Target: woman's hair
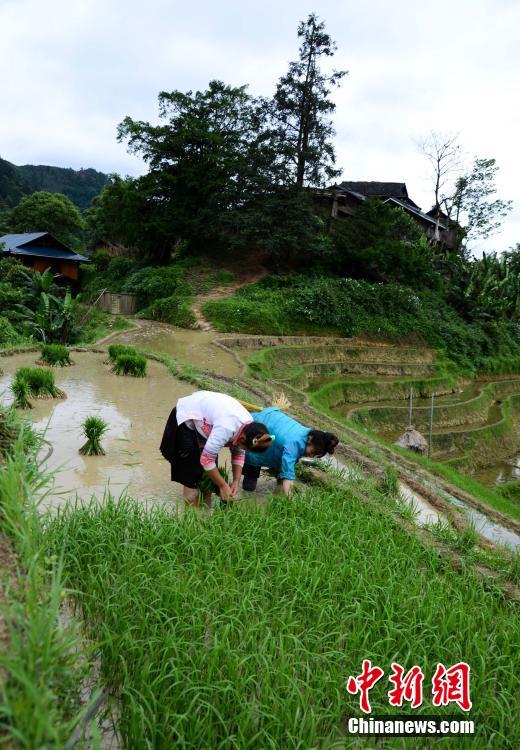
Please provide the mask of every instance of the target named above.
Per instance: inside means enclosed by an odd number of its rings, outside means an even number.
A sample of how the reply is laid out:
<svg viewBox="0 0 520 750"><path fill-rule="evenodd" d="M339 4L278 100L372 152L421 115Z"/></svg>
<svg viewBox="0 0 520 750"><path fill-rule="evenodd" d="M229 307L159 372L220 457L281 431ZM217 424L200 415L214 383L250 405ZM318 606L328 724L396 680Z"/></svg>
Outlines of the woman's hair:
<svg viewBox="0 0 520 750"><path fill-rule="evenodd" d="M242 434L245 438L246 442L246 449L251 452L263 452L272 444L273 436L269 434L267 427L263 423L255 422L250 422L242 429Z"/></svg>
<svg viewBox="0 0 520 750"><path fill-rule="evenodd" d="M339 443L339 438L332 433L319 430L310 430L308 438L311 442L316 454L323 456L326 454L333 454L335 449Z"/></svg>

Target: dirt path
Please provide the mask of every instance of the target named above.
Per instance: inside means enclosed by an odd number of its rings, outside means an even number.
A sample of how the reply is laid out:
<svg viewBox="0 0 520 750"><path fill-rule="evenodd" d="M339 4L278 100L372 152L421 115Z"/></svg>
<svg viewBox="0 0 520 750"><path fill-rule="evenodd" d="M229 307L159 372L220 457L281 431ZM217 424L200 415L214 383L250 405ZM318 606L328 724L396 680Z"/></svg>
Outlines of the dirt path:
<svg viewBox="0 0 520 750"><path fill-rule="evenodd" d="M195 299L192 306L192 311L196 320L196 325L199 330L206 331L215 331L214 326L203 316L202 307L206 302L231 297L235 294L236 290L246 285L255 283L265 276L268 272L264 269L254 269L240 273L235 282L225 286L218 287L206 293L198 295Z"/></svg>

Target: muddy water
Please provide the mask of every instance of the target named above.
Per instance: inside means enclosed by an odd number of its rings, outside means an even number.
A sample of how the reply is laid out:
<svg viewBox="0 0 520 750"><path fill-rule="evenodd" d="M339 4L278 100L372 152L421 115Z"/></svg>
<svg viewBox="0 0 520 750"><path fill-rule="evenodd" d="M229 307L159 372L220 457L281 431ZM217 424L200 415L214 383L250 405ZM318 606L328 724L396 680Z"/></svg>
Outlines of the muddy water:
<svg viewBox="0 0 520 750"><path fill-rule="evenodd" d="M241 373L240 365L233 355L217 346L213 342L216 336L213 332L183 329L160 322L144 320L136 321L138 328L123 332L110 339L110 343L121 343L135 346L147 351L161 352L199 368L211 371L216 374L231 377L238 377Z"/></svg>
<svg viewBox="0 0 520 750"><path fill-rule="evenodd" d="M130 494L140 499L152 499L171 502L180 497L181 491L179 485L170 483L169 464L163 459L158 450L166 418L177 399L194 391L193 387L175 380L162 364L149 361L147 378L138 378L115 376L103 362L105 355L89 353L73 353L74 367L54 369L57 386L68 394L65 400L33 400L34 407L30 413L36 428L46 430L46 439L53 450L45 465L48 470L56 472L52 485L52 493L46 501L47 505L56 506L76 496L87 499L92 495L102 496L107 485L112 493L117 496L127 487ZM110 429L101 442L106 451L106 456L81 456L77 451L85 441L81 429L82 420L91 415L98 415L107 421ZM3 402L10 402L9 382L19 366L33 366L37 355L32 353L2 359L4 374L0 379L0 397ZM46 446L41 456L49 452Z"/></svg>
<svg viewBox="0 0 520 750"><path fill-rule="evenodd" d="M520 481L520 454L508 460L498 463L476 472L472 475L476 480L485 485L491 486L511 481Z"/></svg>

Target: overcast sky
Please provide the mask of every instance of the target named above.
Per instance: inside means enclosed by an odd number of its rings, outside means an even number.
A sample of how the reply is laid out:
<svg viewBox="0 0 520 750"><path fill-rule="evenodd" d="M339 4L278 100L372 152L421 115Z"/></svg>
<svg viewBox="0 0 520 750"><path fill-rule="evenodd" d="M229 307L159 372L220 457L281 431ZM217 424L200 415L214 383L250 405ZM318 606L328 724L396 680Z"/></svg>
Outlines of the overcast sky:
<svg viewBox="0 0 520 750"><path fill-rule="evenodd" d="M341 0L284 0L224 0L216 1L138 0L0 0L0 156L16 164L47 164L139 175L146 167L116 142L116 126L125 116L156 121L158 91L201 89L213 78L237 85L248 83L252 94L269 95L297 51L296 27L313 10L321 17L339 46L333 65L350 73L335 96L337 111L335 116L337 163L345 180L406 181L410 196L427 211L433 200L427 162L418 154L416 142L432 130L457 133L469 157L495 157L500 167L497 183L500 197L515 200L514 210L498 235L476 249L504 250L520 241L520 161L518 143L520 135L519 58L520 0Z"/></svg>

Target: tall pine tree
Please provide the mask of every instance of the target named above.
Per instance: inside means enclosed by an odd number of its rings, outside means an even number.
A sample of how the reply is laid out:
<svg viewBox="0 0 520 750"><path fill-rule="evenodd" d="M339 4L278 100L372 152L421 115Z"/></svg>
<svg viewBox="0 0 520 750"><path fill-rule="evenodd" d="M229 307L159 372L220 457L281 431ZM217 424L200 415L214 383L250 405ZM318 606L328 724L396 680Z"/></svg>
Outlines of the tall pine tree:
<svg viewBox="0 0 520 750"><path fill-rule="evenodd" d="M346 71L333 71L328 74L322 70L321 64L324 58L332 57L337 49L336 45L325 31L325 25L314 13L298 26L298 37L301 41L298 60L290 62L288 72L279 80L273 100L271 113L279 143L279 149L286 163L288 180L300 188L307 184L317 186L339 175L339 170L334 169L335 157L332 139L334 132L330 116L335 110L335 105L331 98L331 89L338 86Z"/></svg>

